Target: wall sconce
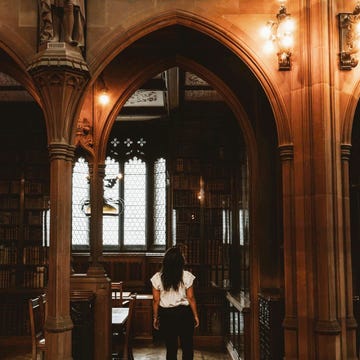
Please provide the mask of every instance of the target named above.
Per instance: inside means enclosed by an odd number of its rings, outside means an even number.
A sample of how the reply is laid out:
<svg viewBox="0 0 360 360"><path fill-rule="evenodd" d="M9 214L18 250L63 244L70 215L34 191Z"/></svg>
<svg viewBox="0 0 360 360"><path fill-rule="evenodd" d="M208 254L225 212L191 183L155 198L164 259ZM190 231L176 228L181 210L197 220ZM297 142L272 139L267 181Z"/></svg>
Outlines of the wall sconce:
<svg viewBox="0 0 360 360"><path fill-rule="evenodd" d="M99 81L99 86L100 90L99 94L98 99L101 105L106 105L109 103L110 99L108 92L108 90L105 84L105 82L103 78L103 75L101 74L98 81Z"/></svg>
<svg viewBox="0 0 360 360"><path fill-rule="evenodd" d="M264 50L268 53L277 50L279 70L291 70L291 59L293 43L293 33L295 25L293 20L287 12L283 0L280 4L280 8L278 13L276 16L276 21L268 21L266 25L261 29L261 33L266 42L264 46Z"/></svg>
<svg viewBox="0 0 360 360"><path fill-rule="evenodd" d="M360 4L358 1L353 13L338 13L339 21L339 31L340 53L340 70L351 70L352 68L357 66L358 62L356 55L360 47Z"/></svg>

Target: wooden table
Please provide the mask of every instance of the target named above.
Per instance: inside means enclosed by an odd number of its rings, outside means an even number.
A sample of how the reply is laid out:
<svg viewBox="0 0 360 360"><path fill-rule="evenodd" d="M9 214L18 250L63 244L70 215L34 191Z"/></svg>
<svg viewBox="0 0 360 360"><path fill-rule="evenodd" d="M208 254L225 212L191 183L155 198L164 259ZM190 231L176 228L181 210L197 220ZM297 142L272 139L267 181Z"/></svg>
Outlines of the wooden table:
<svg viewBox="0 0 360 360"><path fill-rule="evenodd" d="M128 317L129 312L129 308L123 307L115 307L113 308L112 309L112 325L119 326L121 327L122 326L125 324Z"/></svg>

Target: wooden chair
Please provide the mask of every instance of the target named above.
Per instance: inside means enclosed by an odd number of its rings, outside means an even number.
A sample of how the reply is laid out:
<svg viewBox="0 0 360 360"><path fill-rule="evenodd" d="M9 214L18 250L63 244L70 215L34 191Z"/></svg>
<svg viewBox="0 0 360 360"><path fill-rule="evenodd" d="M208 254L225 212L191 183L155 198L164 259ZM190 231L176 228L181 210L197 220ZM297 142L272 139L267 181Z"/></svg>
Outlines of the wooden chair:
<svg viewBox="0 0 360 360"><path fill-rule="evenodd" d="M46 293L44 293L39 296L40 298L40 305L43 318L43 326L44 326L47 314L47 297Z"/></svg>
<svg viewBox="0 0 360 360"><path fill-rule="evenodd" d="M45 316L43 302L41 296L28 300L29 308L30 329L31 333L32 349L32 360L37 360L37 354L40 353L40 358L45 360L45 353L46 349L45 340L44 326Z"/></svg>
<svg viewBox="0 0 360 360"><path fill-rule="evenodd" d="M112 307L122 307L123 305L123 282L121 281L117 282L113 282L111 283L112 301Z"/></svg>
<svg viewBox="0 0 360 360"><path fill-rule="evenodd" d="M137 295L133 294L130 298L129 303L128 301L129 312L125 327L121 333L113 334L113 346L116 351L113 355L113 360L134 360L132 343L133 337L133 328L136 299Z"/></svg>

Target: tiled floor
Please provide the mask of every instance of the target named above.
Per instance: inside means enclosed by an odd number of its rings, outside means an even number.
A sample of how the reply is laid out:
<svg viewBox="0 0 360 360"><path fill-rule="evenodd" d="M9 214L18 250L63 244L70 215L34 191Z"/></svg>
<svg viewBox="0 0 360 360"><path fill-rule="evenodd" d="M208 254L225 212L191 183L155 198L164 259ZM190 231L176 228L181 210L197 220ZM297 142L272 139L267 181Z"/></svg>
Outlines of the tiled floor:
<svg viewBox="0 0 360 360"><path fill-rule="evenodd" d="M162 346L157 346L153 346L145 347L138 347L134 348L134 354L135 360L160 360L165 359L165 348ZM31 360L31 354L28 349L23 350L18 348L13 349L8 349L5 354L4 352L0 353L0 360ZM202 350L195 350L194 360L228 360L231 358L225 353L213 352ZM178 359L181 359L181 350L178 354Z"/></svg>
<svg viewBox="0 0 360 360"><path fill-rule="evenodd" d="M151 346L153 347L139 348L134 348L134 354L135 360L160 360L165 359L166 352L164 346ZM225 353L213 352L202 350L195 350L194 355L194 360L228 360L231 358ZM181 352L179 349L178 355L178 359L181 359Z"/></svg>

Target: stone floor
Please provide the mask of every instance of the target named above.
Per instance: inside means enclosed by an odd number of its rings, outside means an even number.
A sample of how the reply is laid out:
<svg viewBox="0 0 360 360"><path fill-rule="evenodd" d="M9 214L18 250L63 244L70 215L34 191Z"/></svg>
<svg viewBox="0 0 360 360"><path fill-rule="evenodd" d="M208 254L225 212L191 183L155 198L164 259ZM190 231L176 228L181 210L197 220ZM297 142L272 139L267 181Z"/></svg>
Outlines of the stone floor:
<svg viewBox="0 0 360 360"><path fill-rule="evenodd" d="M165 359L165 348L160 345L144 347L134 347L134 356L135 360L160 360ZM13 349L0 349L0 360L31 360L31 353L29 349L22 349L18 347ZM195 350L194 360L228 360L231 358L225 353L214 352L202 350ZM178 359L181 359L181 350L178 354Z"/></svg>

